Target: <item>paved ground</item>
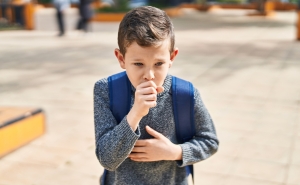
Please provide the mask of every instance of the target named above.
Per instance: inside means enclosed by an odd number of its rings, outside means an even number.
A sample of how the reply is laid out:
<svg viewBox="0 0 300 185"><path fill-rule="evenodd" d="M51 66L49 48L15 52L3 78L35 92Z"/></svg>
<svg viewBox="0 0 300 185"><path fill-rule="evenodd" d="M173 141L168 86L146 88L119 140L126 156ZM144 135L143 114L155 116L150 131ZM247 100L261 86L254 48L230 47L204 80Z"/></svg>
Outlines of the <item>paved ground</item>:
<svg viewBox="0 0 300 185"><path fill-rule="evenodd" d="M204 185L300 185L300 42L295 42L295 12L278 13L274 18L258 18L245 16L246 11L234 11L230 10L207 13L187 12L183 17L173 18L176 31L176 39L180 52L170 72L193 82L200 90L205 103L214 119L220 141L220 148L216 155L205 161L196 164L195 170L196 178L195 184ZM54 29L45 30L49 25L54 24L49 16L47 22L39 21L39 31L20 31L0 32L0 106L9 106L42 107L47 115L47 133L29 144L0 159L0 185L78 185L97 184L99 176L103 170L96 158L94 152L93 104L93 86L96 81L113 73L121 71L113 54L113 49L117 47L116 40L118 23L96 23L92 25L94 33L84 38L70 29L67 36L63 38L56 38Z"/></svg>

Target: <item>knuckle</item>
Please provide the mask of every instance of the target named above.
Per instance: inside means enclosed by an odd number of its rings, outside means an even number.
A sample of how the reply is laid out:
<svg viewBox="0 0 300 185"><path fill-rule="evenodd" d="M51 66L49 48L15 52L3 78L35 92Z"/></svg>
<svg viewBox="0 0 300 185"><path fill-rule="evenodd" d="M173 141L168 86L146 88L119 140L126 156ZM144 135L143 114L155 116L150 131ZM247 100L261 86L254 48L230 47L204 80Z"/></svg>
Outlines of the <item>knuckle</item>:
<svg viewBox="0 0 300 185"><path fill-rule="evenodd" d="M150 85L154 85L154 82L151 80L149 81Z"/></svg>
<svg viewBox="0 0 300 185"><path fill-rule="evenodd" d="M153 87L151 87L151 91L152 93L156 93L156 89Z"/></svg>
<svg viewBox="0 0 300 185"><path fill-rule="evenodd" d="M149 107L151 108L155 106L154 105L153 103L149 103Z"/></svg>
<svg viewBox="0 0 300 185"><path fill-rule="evenodd" d="M145 144L147 147L150 143L150 141L149 140L145 140Z"/></svg>
<svg viewBox="0 0 300 185"><path fill-rule="evenodd" d="M157 103L156 100L153 104L154 108L157 104Z"/></svg>
<svg viewBox="0 0 300 185"><path fill-rule="evenodd" d="M156 89L156 84L152 81L150 81L152 86L154 86Z"/></svg>
<svg viewBox="0 0 300 185"><path fill-rule="evenodd" d="M152 93L152 87L147 87L146 92L148 94Z"/></svg>
<svg viewBox="0 0 300 185"><path fill-rule="evenodd" d="M146 148L144 152L148 154L151 150L147 148L147 150Z"/></svg>
<svg viewBox="0 0 300 185"><path fill-rule="evenodd" d="M141 90L140 89L136 89L135 95L137 95L141 94Z"/></svg>

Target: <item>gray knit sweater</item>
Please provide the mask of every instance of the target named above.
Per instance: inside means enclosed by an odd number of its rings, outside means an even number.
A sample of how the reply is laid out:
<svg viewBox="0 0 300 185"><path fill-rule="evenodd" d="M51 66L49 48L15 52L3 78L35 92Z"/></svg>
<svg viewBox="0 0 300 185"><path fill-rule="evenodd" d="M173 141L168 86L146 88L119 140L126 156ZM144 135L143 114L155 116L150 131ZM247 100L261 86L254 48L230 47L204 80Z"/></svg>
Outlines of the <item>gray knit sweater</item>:
<svg viewBox="0 0 300 185"><path fill-rule="evenodd" d="M109 108L109 100L108 83L107 78L97 81L94 88L94 112L95 128L96 154L99 161L104 168L109 170L106 176L105 185L187 185L188 181L186 175L185 166L193 164L209 157L217 151L218 147L218 141L213 122L201 99L200 95L197 89L194 90L195 102L194 110L196 133L195 137L188 142L180 144L183 152L183 158L179 161L136 162L127 158L134 146L135 142L139 139L146 139L153 138L145 131L145 126L148 125L155 130L159 132L169 139L173 143L178 144L176 137L172 106L171 75L167 75L163 85L165 91L157 95L157 106L150 109L149 113L141 120L136 131L132 131L125 117L120 123L117 123ZM132 99L131 106L133 105L135 88L132 88Z"/></svg>

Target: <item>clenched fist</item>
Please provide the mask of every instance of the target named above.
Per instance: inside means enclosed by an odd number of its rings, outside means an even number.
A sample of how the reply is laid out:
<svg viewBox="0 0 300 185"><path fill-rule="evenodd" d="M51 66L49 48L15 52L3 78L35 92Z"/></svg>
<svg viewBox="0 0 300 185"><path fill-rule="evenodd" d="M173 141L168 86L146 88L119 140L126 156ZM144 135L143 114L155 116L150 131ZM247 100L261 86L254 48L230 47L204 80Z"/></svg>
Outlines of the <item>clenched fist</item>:
<svg viewBox="0 0 300 185"><path fill-rule="evenodd" d="M152 81L148 81L140 84L136 87L135 98L133 106L127 116L127 120L133 130L136 130L137 126L139 122L142 118L143 117L149 113L149 109L156 106L157 102L156 103L157 98L157 94L163 92L164 88L160 86L161 87L157 87L155 83Z"/></svg>

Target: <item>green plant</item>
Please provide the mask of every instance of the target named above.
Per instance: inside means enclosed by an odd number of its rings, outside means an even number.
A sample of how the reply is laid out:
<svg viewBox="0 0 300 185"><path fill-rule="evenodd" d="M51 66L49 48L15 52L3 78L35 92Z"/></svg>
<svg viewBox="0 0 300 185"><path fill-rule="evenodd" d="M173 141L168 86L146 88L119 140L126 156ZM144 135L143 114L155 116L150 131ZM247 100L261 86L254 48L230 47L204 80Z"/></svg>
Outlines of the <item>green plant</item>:
<svg viewBox="0 0 300 185"><path fill-rule="evenodd" d="M217 0L217 2L224 3L230 3L239 4L247 2L244 0Z"/></svg>
<svg viewBox="0 0 300 185"><path fill-rule="evenodd" d="M162 9L170 7L170 6L164 3L149 3L149 6L152 6L157 8Z"/></svg>
<svg viewBox="0 0 300 185"><path fill-rule="evenodd" d="M52 3L52 0L38 0L37 2L41 4L48 4Z"/></svg>
<svg viewBox="0 0 300 185"><path fill-rule="evenodd" d="M131 9L128 6L128 0L115 0L114 3L114 5L108 7L104 7L100 8L97 10L95 11L100 12L127 12Z"/></svg>
<svg viewBox="0 0 300 185"><path fill-rule="evenodd" d="M300 0L290 0L290 3L298 4L298 1Z"/></svg>

